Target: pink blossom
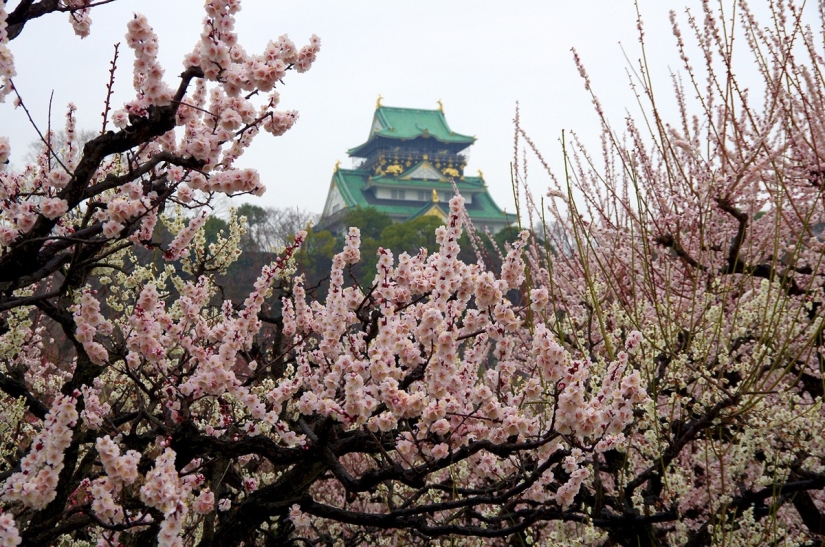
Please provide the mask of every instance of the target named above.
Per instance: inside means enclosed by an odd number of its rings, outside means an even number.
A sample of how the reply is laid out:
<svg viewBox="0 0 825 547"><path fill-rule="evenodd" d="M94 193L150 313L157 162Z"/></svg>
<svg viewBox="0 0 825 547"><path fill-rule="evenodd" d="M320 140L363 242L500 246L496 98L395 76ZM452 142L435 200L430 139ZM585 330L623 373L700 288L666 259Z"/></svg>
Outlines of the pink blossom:
<svg viewBox="0 0 825 547"><path fill-rule="evenodd" d="M19 236L19 232L10 226L0 226L0 245L6 247L12 244Z"/></svg>
<svg viewBox="0 0 825 547"><path fill-rule="evenodd" d="M2 486L2 498L11 501L21 501L24 505L40 510L55 498L58 476L63 467L64 452L71 442L72 428L76 425L78 414L75 408L76 401L73 397L61 396L56 398L46 419L43 430L35 437L29 452L21 462L21 471L12 474Z"/></svg>
<svg viewBox="0 0 825 547"><path fill-rule="evenodd" d="M2 513L0 516L0 544L3 547L15 547L21 543L22 539L12 515L8 513Z"/></svg>
<svg viewBox="0 0 825 547"><path fill-rule="evenodd" d="M7 163L9 158L10 152L10 145L7 137L0 137L0 165Z"/></svg>
<svg viewBox="0 0 825 547"><path fill-rule="evenodd" d="M40 204L40 211L43 216L51 220L55 219L65 214L68 209L68 204L65 200L58 198L44 198Z"/></svg>
<svg viewBox="0 0 825 547"><path fill-rule="evenodd" d="M289 518L292 523L299 531L303 532L309 529L311 524L310 518L306 514L301 511L299 506L296 504L291 506L289 513Z"/></svg>
<svg viewBox="0 0 825 547"><path fill-rule="evenodd" d="M103 233L105 237L112 239L118 237L120 233L123 229L123 225L117 221L111 220L103 223Z"/></svg>
<svg viewBox="0 0 825 547"><path fill-rule="evenodd" d="M209 513L215 510L215 497L213 492L207 488L204 488L196 498L193 504L193 508L196 513L204 515Z"/></svg>
<svg viewBox="0 0 825 547"><path fill-rule="evenodd" d="M71 175L59 168L53 170L48 173L48 180L51 186L57 189L62 189L69 183L71 179Z"/></svg>

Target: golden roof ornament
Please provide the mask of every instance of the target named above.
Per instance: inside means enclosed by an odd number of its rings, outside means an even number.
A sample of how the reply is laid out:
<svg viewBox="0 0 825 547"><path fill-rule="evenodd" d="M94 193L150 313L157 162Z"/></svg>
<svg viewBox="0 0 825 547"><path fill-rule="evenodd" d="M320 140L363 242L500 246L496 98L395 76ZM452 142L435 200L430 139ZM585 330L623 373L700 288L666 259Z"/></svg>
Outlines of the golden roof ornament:
<svg viewBox="0 0 825 547"><path fill-rule="evenodd" d="M337 172L339 169L341 162L341 160L337 160L334 167L334 172Z"/></svg>
<svg viewBox="0 0 825 547"><path fill-rule="evenodd" d="M435 203L439 203L439 199L438 194L436 189L432 189L432 202Z"/></svg>
<svg viewBox="0 0 825 547"><path fill-rule="evenodd" d="M382 102L383 96L380 94L379 93L376 103L376 110L382 106Z"/></svg>
<svg viewBox="0 0 825 547"><path fill-rule="evenodd" d="M439 111L443 113L443 105L441 99L437 100L438 108Z"/></svg>
<svg viewBox="0 0 825 547"><path fill-rule="evenodd" d="M403 167L402 166L397 164L393 164L388 167L387 166L386 173L396 176L400 175L403 171Z"/></svg>

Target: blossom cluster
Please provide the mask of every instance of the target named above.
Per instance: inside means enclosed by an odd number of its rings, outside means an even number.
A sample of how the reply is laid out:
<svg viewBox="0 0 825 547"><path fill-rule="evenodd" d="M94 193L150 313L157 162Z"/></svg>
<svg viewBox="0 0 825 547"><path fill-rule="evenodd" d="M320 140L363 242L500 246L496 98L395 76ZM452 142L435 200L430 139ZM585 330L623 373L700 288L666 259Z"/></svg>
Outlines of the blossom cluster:
<svg viewBox="0 0 825 547"><path fill-rule="evenodd" d="M621 351L603 379L590 376L595 365L586 359L574 360L542 323L535 326L531 353L521 353L515 344L515 336L524 337L523 318L504 294L523 283L525 267L521 257L526 235L513 244L505 258L501 278L458 260L464 200L457 196L450 201L450 221L435 232L440 249L430 257L401 255L395 268L391 252L380 248L377 274L371 296L382 315L375 336L369 344L351 329L361 321L356 311L366 299L356 288L343 286L342 268L359 259L357 230L350 230L345 248L334 260L327 303L303 303L304 291L300 278L294 283L294 299L284 301L284 332L292 336L298 352L296 373L270 394L270 400L284 401L283 388L300 395L297 408L303 415L321 415L342 423L347 429L365 426L376 432L395 432L403 421L415 418L417 427L399 434L396 442L398 463L408 468L423 465L432 458L441 460L470 443L487 440L500 445L511 439L537 439L552 435L571 435L591 450L604 451L621 444L623 431L633 420L633 408L648 401L637 370L630 369L628 353ZM579 467L570 471L572 478L558 504L566 508L589 472ZM422 379L402 388L402 381L419 367L425 367ZM537 368L542 374L516 382L518 375ZM555 409L551 416L535 410L539 404ZM484 365L490 350L497 358L496 364ZM306 339L317 335L317 345L306 343Z"/></svg>
<svg viewBox="0 0 825 547"><path fill-rule="evenodd" d="M86 289L82 293L79 304L73 306L75 325L75 337L82 345L92 361L97 364L103 364L108 359L108 353L104 346L95 340L95 336L98 332L103 335L109 335L112 330L112 324L102 316L99 302L93 295L91 290Z"/></svg>
<svg viewBox="0 0 825 547"><path fill-rule="evenodd" d="M4 513L0 515L0 544L3 547L15 547L23 542L12 515L8 513Z"/></svg>
<svg viewBox="0 0 825 547"><path fill-rule="evenodd" d="M31 449L21 462L21 470L11 475L2 485L2 498L8 501L19 501L30 508L41 509L55 498L60 473L63 469L64 452L69 447L78 417L75 398L70 396L59 396L55 400L45 421L42 431L33 439Z"/></svg>
<svg viewBox="0 0 825 547"><path fill-rule="evenodd" d="M175 468L175 452L168 448L155 460L155 467L146 475L146 483L140 488L141 500L149 506L161 511L164 516L158 536L158 547L177 547L182 546L180 534L188 509L185 499L191 489L191 481L181 480Z"/></svg>
<svg viewBox="0 0 825 547"><path fill-rule="evenodd" d="M0 103L4 102L5 98L12 90L11 80L16 74L13 55L8 47L8 41L7 23L8 13L6 12L5 3L0 6ZM5 163L5 159L0 151L0 164Z"/></svg>
<svg viewBox="0 0 825 547"><path fill-rule="evenodd" d="M84 38L90 34L90 27L92 22L90 14L91 9L88 7L92 2L92 0L64 0L65 7L70 8L69 13L69 21L76 35Z"/></svg>
<svg viewBox="0 0 825 547"><path fill-rule="evenodd" d="M98 478L91 482L89 489L92 499L91 508L95 515L104 522L112 525L122 523L126 514L122 506L118 503L117 499L124 485L131 485L138 477L137 467L141 455L135 451L129 451L124 455L120 455L120 447L107 435L97 439L96 446L106 475Z"/></svg>
<svg viewBox="0 0 825 547"><path fill-rule="evenodd" d="M133 86L140 95L140 107L144 109L151 105L165 105L170 103L174 92L163 80L164 71L157 61L158 47L158 40L147 19L144 15L136 14L127 25L126 43L135 53ZM131 107L134 111L138 105L133 103Z"/></svg>

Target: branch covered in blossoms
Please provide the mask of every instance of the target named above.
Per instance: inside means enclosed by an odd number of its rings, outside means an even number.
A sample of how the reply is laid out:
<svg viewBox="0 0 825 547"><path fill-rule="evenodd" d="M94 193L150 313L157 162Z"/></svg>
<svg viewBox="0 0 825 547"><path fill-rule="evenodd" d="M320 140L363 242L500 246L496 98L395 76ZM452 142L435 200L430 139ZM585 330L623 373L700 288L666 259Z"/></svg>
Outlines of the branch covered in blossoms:
<svg viewBox="0 0 825 547"><path fill-rule="evenodd" d="M238 256L235 247L243 226L234 223L231 233L215 247L204 245L202 228L215 195L261 194L265 189L256 171L234 165L261 129L277 136L288 130L298 118L296 111L277 111L280 98L276 89L289 71L306 72L314 61L321 42L314 35L307 46L298 49L285 35L269 43L261 54L246 53L233 29L241 3L233 0L207 0L203 31L192 52L184 58L184 70L176 83L170 83L158 61L159 42L147 18L137 13L126 26L126 44L134 51L133 78L135 98L110 114L115 131L105 131L80 146L75 128L75 107L69 104L65 120L65 145L50 132L41 132L44 147L34 162L20 172L6 167L13 143L0 136L0 309L4 315L2 337L3 368L0 386L6 397L19 398L42 423L6 431L16 435L23 451L4 473L3 497L10 513L3 513L3 544L48 544L66 532L93 523L101 528L101 541L116 542L120 531L150 527L168 544L176 543L188 509L187 492L200 492L200 514L205 512L207 493L196 473L181 477L178 497L155 499L151 485L177 476L174 451L152 454L158 472L134 474L149 445L138 440L138 450L125 448L122 462L117 427L133 427L145 436L141 423L155 412L141 413L131 402L113 400L108 374L116 370L140 383L140 374L131 367L156 348L165 326L156 325L153 304L168 297L167 278L155 279L136 257L159 250L166 261L182 261L203 274L221 271ZM15 5L0 4L0 101L8 95L25 108L25 99L15 87L14 40L26 28L34 29L38 17L66 11L76 33L84 38L89 32L91 9L108 1L22 0ZM112 319L115 308L125 312L124 301L112 308L104 297L106 272L135 276L129 290L140 288L126 324ZM230 361L258 327L254 300L240 314L237 339L226 344L222 356ZM213 304L214 286L196 277L189 294L194 311ZM136 481L141 487L135 501L147 508L139 515L121 501ZM259 290L265 292L273 278L290 270L286 262L269 269ZM105 449L112 457L103 460L103 474L95 472L97 453ZM53 351L55 337L64 354ZM72 413L63 408L72 400ZM146 329L137 339L135 329ZM158 353L151 363L163 361Z"/></svg>

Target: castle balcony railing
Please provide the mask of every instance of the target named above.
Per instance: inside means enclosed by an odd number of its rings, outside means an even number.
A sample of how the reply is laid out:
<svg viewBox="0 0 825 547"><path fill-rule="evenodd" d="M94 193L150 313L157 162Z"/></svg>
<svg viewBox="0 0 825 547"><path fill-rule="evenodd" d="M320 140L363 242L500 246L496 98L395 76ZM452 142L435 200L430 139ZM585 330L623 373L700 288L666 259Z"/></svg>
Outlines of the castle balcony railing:
<svg viewBox="0 0 825 547"><path fill-rule="evenodd" d="M441 170L450 166L462 172L469 160L469 154L465 151L458 153L446 151L406 151L394 149L381 149L374 152L364 159L353 158L353 169L373 170L380 166L384 168L394 164L401 165L404 170L408 169L420 162L426 160Z"/></svg>

